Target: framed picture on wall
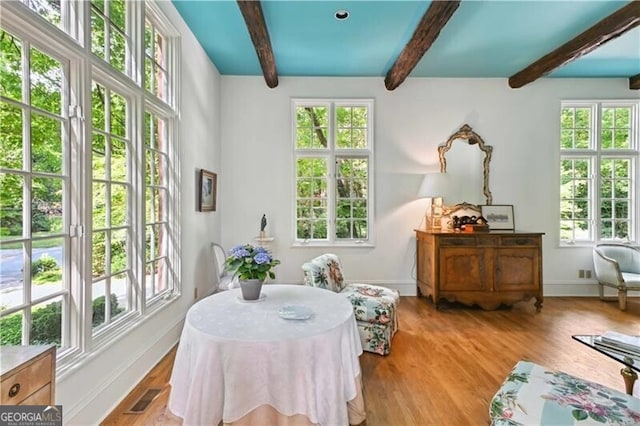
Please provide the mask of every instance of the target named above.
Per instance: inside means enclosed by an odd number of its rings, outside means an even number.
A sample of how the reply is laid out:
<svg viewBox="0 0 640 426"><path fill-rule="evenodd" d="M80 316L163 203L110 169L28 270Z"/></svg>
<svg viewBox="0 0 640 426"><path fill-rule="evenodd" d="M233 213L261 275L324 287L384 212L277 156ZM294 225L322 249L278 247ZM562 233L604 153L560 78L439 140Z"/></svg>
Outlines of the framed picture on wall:
<svg viewBox="0 0 640 426"><path fill-rule="evenodd" d="M515 230L514 213L513 205L481 205L481 214L487 221L491 230Z"/></svg>
<svg viewBox="0 0 640 426"><path fill-rule="evenodd" d="M198 190L199 194L199 211L205 212L208 211L216 211L217 182L217 174L201 169L200 172L199 186Z"/></svg>

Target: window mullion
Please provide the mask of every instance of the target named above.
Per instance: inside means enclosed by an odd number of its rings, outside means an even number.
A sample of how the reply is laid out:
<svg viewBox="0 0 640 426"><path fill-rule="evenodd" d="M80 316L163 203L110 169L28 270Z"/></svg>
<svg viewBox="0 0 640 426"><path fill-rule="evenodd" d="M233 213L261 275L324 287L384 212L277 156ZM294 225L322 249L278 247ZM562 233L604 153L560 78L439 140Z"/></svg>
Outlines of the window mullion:
<svg viewBox="0 0 640 426"><path fill-rule="evenodd" d="M329 191L327 203L328 222L327 225L327 237L330 242L335 243L337 239L337 198L338 192L337 187L338 183L337 178L337 170L336 141L336 124L335 115L336 111L335 107L335 103L331 102L329 106L329 110L327 136L327 147L329 155L328 161L328 176L327 187Z"/></svg>

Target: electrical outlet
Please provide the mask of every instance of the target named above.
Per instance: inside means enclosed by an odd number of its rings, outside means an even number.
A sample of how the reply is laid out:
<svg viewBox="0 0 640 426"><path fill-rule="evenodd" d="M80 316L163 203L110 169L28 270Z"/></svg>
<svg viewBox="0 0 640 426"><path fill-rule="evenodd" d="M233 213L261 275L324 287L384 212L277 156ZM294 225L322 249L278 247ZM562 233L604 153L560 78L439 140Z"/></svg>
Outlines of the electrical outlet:
<svg viewBox="0 0 640 426"><path fill-rule="evenodd" d="M580 278L584 278L585 276L585 270L580 269L578 272L578 277Z"/></svg>
<svg viewBox="0 0 640 426"><path fill-rule="evenodd" d="M592 271L590 270L586 270L585 273L585 278L590 279L592 278Z"/></svg>

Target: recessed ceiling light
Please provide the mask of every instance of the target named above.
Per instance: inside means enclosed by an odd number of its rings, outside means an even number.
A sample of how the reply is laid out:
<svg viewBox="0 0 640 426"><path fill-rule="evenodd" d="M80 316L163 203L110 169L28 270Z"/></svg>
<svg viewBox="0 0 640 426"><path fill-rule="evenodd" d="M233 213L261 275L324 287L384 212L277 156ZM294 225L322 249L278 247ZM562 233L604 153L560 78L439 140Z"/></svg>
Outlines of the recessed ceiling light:
<svg viewBox="0 0 640 426"><path fill-rule="evenodd" d="M342 10L337 10L334 15L337 20L342 21L347 20L349 17L349 12L348 10L340 9Z"/></svg>

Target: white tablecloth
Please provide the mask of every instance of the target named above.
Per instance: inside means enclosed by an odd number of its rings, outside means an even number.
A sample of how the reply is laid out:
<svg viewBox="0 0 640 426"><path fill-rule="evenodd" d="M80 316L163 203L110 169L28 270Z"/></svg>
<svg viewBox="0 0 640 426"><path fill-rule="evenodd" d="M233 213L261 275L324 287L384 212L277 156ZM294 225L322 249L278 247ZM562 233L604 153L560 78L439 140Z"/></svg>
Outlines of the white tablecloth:
<svg viewBox="0 0 640 426"><path fill-rule="evenodd" d="M261 405L270 405L283 415L303 414L312 422L324 425L345 425L349 424L347 402L361 394L359 356L362 351L352 306L347 299L328 290L305 286L268 284L263 287L264 300L250 303L241 301L240 289L236 289L212 295L193 305L187 314L170 381L172 387L168 407L172 413L183 418L185 425L216 425L222 420L227 423L236 421ZM284 305L305 305L313 311L313 317L305 320L288 320L280 317L277 310Z"/></svg>

